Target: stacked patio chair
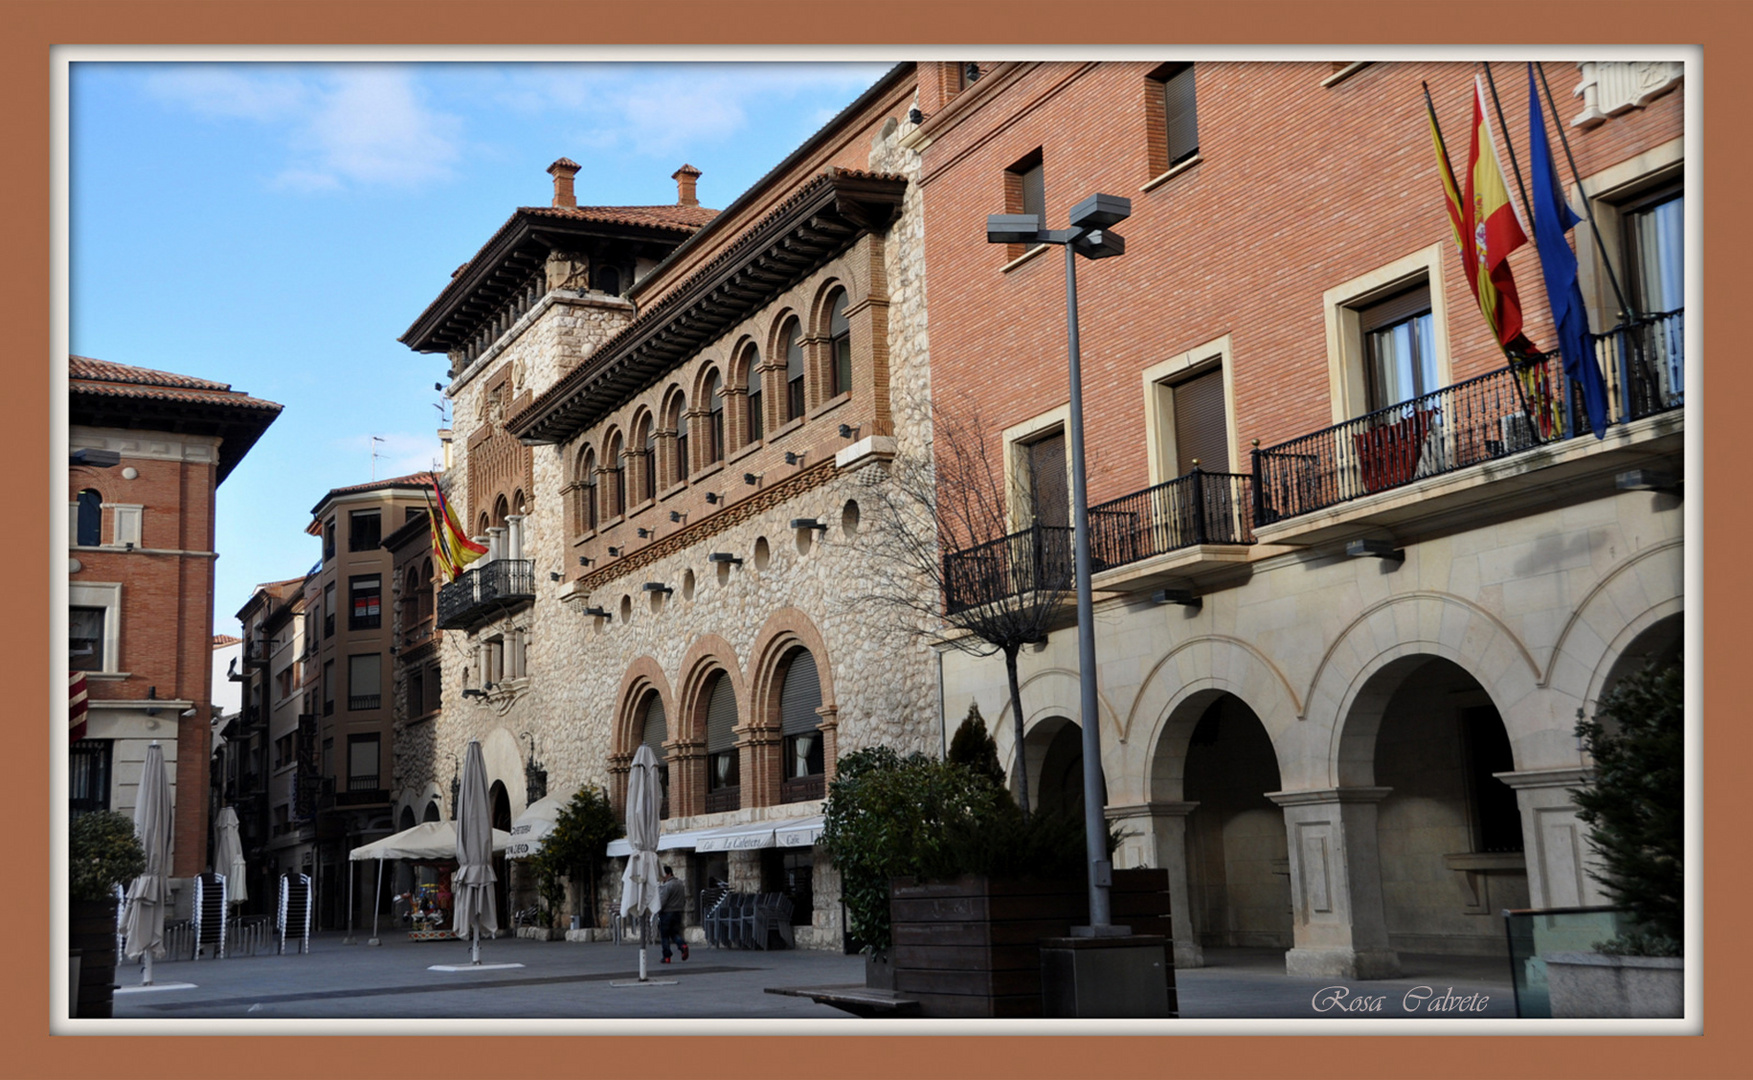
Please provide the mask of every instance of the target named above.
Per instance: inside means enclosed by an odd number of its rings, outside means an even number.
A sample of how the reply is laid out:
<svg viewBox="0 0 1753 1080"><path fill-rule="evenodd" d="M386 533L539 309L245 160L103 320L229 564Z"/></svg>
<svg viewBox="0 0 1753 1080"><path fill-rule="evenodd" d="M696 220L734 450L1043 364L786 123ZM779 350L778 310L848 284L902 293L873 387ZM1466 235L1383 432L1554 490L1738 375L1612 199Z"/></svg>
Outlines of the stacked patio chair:
<svg viewBox="0 0 1753 1080"><path fill-rule="evenodd" d="M308 953L312 902L311 881L308 875L287 873L281 876L276 927L279 939L278 954L286 953L288 938L292 939L295 952Z"/></svg>
<svg viewBox="0 0 1753 1080"><path fill-rule="evenodd" d="M214 958L224 958L226 950L227 908L228 892L224 876L209 872L195 878L193 924L194 958L198 960L204 951Z"/></svg>
<svg viewBox="0 0 1753 1080"><path fill-rule="evenodd" d="M790 922L793 906L790 898L781 893L768 893L752 896L741 918L741 943L744 948L770 949L773 934L777 933L786 947L794 947L794 941Z"/></svg>

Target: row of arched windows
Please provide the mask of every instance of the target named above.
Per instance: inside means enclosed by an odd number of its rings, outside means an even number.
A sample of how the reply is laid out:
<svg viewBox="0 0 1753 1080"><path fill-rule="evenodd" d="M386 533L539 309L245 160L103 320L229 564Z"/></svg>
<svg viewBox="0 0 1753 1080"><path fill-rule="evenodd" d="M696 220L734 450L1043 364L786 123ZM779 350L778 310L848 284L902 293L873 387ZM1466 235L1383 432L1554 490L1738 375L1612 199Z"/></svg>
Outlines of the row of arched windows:
<svg viewBox="0 0 1753 1080"><path fill-rule="evenodd" d="M825 293L815 334L807 334L803 320L794 314L783 314L771 339L773 358L764 362L761 345L751 339L739 343L727 364L708 363L696 376L693 410L689 406L689 394L678 382L665 390L660 410L639 409L627 427L612 426L597 446L584 445L573 460L573 532L588 533L689 478L690 474L724 460L727 455L764 440L767 432L802 418L809 409L853 390L853 366L847 290L837 284Z"/></svg>
<svg viewBox="0 0 1753 1080"><path fill-rule="evenodd" d="M673 716L660 689L649 679L633 679L622 713L620 755L627 762L640 745L649 746L660 761L662 816L690 816L823 798L829 749L822 726L823 690L817 659L808 648L795 644L785 649L750 706L757 717L739 743L741 720L735 681L724 668L708 668L684 685L681 704Z"/></svg>

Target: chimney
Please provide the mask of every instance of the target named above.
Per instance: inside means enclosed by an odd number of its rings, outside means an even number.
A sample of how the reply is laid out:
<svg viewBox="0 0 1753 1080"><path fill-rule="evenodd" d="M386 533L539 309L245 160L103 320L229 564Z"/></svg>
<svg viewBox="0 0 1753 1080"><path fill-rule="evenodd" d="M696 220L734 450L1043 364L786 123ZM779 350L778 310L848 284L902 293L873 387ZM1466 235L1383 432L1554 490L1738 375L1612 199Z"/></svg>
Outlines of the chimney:
<svg viewBox="0 0 1753 1080"><path fill-rule="evenodd" d="M699 202L696 193L696 180L702 174L701 170L685 163L671 177L677 181L677 206L698 206Z"/></svg>
<svg viewBox="0 0 1753 1080"><path fill-rule="evenodd" d="M547 170L554 178L554 192L551 206L558 208L576 208L577 204L574 189L574 177L580 170L580 166L569 158L562 157L549 166Z"/></svg>

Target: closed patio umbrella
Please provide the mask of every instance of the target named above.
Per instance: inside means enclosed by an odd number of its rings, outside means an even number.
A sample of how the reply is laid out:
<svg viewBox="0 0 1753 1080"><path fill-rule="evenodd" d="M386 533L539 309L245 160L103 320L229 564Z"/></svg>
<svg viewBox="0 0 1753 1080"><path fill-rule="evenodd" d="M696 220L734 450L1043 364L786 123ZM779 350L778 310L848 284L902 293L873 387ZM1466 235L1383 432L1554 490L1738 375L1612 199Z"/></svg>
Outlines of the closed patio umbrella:
<svg viewBox="0 0 1753 1080"><path fill-rule="evenodd" d="M456 934L468 934L471 941L471 964L479 965L479 938L482 931L493 932L497 927L497 913L493 887L498 877L492 867L492 824L484 760L478 740L471 739L466 750L461 779L456 822L458 869L452 880Z"/></svg>
<svg viewBox="0 0 1753 1080"><path fill-rule="evenodd" d="M660 833L659 801L661 794L657 760L649 745L641 745L635 754L628 776L626 806L627 841L631 850L622 878L622 896L620 910L623 916L638 913L641 920L641 944L639 964L639 981L647 980L646 936L645 930L651 916L660 911L659 889L660 865L657 850Z"/></svg>
<svg viewBox="0 0 1753 1080"><path fill-rule="evenodd" d="M163 755L157 740L148 746L135 809L135 828L145 854L145 871L131 883L127 891L124 918L124 956L130 960L144 956L143 985L151 985L153 960L164 956L165 909L168 902L168 878L172 829L172 811Z"/></svg>
<svg viewBox="0 0 1753 1080"><path fill-rule="evenodd" d="M216 839L213 866L215 872L224 875L228 891L228 899L231 904L238 904L248 899L246 882L247 866L242 852L238 819L233 807L223 807L216 818Z"/></svg>

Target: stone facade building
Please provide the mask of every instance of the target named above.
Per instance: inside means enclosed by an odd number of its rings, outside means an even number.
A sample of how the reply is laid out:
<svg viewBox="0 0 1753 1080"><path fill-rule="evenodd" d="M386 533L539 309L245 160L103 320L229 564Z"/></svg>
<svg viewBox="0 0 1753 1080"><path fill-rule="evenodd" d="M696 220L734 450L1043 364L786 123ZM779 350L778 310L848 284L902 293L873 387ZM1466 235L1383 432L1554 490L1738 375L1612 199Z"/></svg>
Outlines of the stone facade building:
<svg viewBox="0 0 1753 1080"><path fill-rule="evenodd" d="M556 161L554 206L521 209L403 338L413 349L449 353L457 461L446 477L451 503L492 551L438 596L445 706L432 728L436 771L471 738L481 739L491 781L516 815L525 805L525 769L540 764L552 795L599 785L620 805L633 751L649 743L667 770L665 855L695 895L710 882L791 895L799 945L841 947L838 876L813 846L836 756L879 741L905 750L942 748L932 654L909 633L854 603L870 523L859 502L896 454L924 452L927 377L917 156L897 143L913 95L912 66L902 64L721 213L697 207L694 169L680 169L675 207L576 208L574 164ZM418 803L438 777L413 774L401 796ZM501 298L487 284L522 274L532 283Z"/></svg>
<svg viewBox="0 0 1753 1080"><path fill-rule="evenodd" d="M1543 102L1556 158L1571 181L1556 131L1563 128L1607 255L1583 224L1573 233L1596 346L1610 385L1611 421L1603 440L1569 414L1557 358L1509 370L1459 271L1419 83L1428 82L1458 173L1465 171L1476 65L1458 63L999 63L971 82L953 66L921 65L923 121L903 142L921 153L935 395L978 405L1019 492L1010 526L1026 539L1063 544L1066 504L1065 278L1058 253L987 244L985 215L1039 212L1062 228L1071 206L1096 191L1130 197L1125 256L1079 266L1103 768L1108 816L1126 831L1117 862L1171 870L1177 963L1196 966L1204 948L1248 945L1284 949L1291 973L1373 977L1396 971L1399 952L1493 953L1504 949L1503 908L1601 902L1569 790L1590 777L1572 727L1615 679L1647 657L1677 655L1683 622L1683 100L1676 71L1619 79L1621 64L1583 64L1591 89L1588 110L1559 112ZM1029 789L1043 804L1081 801L1078 664L1070 611L1040 652L1022 654ZM1002 663L948 652L942 692L950 716L977 702L1012 760L1010 701ZM1511 257L1531 340L1556 350L1532 243ZM1528 163L1527 73L1498 65L1508 130L1519 162ZM1560 110L1577 67L1546 64ZM1598 102L1613 86L1637 86L1626 100Z"/></svg>
<svg viewBox="0 0 1753 1080"><path fill-rule="evenodd" d="M69 774L72 812L106 809L132 815L146 749L156 740L170 769L173 807L172 885L184 910L189 902L182 882L208 868L212 687L215 492L281 410L281 406L233 391L229 384L76 356L69 358L69 586L69 666L88 682L89 716L85 737L71 746Z"/></svg>

